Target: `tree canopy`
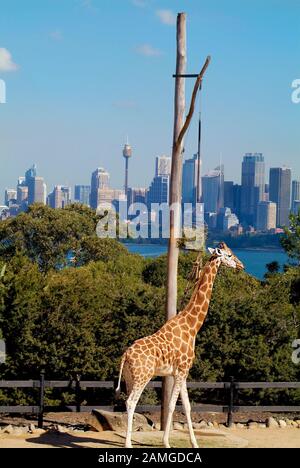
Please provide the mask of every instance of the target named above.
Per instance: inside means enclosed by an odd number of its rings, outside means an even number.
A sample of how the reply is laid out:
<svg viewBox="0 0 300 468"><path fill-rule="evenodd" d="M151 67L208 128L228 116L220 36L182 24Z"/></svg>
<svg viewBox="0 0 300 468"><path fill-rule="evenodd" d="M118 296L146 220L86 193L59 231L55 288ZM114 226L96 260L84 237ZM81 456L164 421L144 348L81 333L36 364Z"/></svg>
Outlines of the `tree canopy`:
<svg viewBox="0 0 300 468"><path fill-rule="evenodd" d="M285 228L285 233L281 240L281 244L293 262L294 261L299 267L300 263L300 210L297 215L293 214L290 215L290 226Z"/></svg>

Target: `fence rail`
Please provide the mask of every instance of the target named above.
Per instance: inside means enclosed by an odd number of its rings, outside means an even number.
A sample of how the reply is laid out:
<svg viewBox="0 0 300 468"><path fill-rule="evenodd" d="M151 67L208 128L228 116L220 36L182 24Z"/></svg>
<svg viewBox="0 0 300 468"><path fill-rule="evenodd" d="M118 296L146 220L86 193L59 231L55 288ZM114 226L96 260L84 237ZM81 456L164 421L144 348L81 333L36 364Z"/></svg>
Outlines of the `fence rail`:
<svg viewBox="0 0 300 468"><path fill-rule="evenodd" d="M90 412L94 409L98 409L110 411L114 411L116 407L112 405L106 406L86 406L81 404L81 391L88 388L100 389L98 388L114 389L116 384L112 381L83 381L78 375L73 381L45 380L45 374L42 372L39 380L28 380L0 381L0 389L19 388L35 388L39 389L39 405L27 406L0 406L0 413L23 414L38 414L38 427L43 428L44 412L56 412L64 410L76 412ZM230 382L188 382L187 385L189 389L219 389L223 390L227 393L226 404L222 405L193 405L192 408L194 412L202 412L227 413L227 426L232 426L234 413L257 412L300 412L300 406L289 406L255 405L249 406L245 405L241 406L235 404L238 391L246 389L300 389L300 382L238 382L231 378ZM45 392L45 388L67 388L75 391L75 399L76 405L52 406L46 406L44 402ZM161 407L153 405L139 405L136 410L140 412L147 412L160 411ZM163 382L159 381L150 381L147 388L161 388ZM176 409L182 410L182 406L177 406Z"/></svg>

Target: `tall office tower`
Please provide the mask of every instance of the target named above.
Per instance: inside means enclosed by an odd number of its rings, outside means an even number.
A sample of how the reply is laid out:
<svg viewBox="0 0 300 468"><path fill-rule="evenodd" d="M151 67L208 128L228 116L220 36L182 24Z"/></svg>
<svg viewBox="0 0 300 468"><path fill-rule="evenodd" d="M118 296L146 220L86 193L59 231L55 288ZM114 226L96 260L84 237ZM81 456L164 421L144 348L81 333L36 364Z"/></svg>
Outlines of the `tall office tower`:
<svg viewBox="0 0 300 468"><path fill-rule="evenodd" d="M265 187L265 165L263 153L247 153L244 157L242 165L242 177L241 200L241 213L240 213L242 220L254 226L257 216L257 206L260 201L264 201Z"/></svg>
<svg viewBox="0 0 300 468"><path fill-rule="evenodd" d="M202 177L202 200L204 204L204 209L205 213L219 213L220 209L224 207L224 171L223 167L219 167L212 171Z"/></svg>
<svg viewBox="0 0 300 468"><path fill-rule="evenodd" d="M24 185L18 185L17 188L17 203L21 205L23 203L27 201L28 201L28 187Z"/></svg>
<svg viewBox="0 0 300 468"><path fill-rule="evenodd" d="M91 183L91 187L90 204L93 209L97 209L98 205L99 205L100 201L101 190L104 190L109 189L110 181L110 174L102 168L97 168L92 174Z"/></svg>
<svg viewBox="0 0 300 468"><path fill-rule="evenodd" d="M5 205L8 206L12 203L16 203L17 197L17 191L14 189L6 189L5 192Z"/></svg>
<svg viewBox="0 0 300 468"><path fill-rule="evenodd" d="M264 201L269 201L269 184L265 184L265 192Z"/></svg>
<svg viewBox="0 0 300 468"><path fill-rule="evenodd" d="M76 202L79 203L89 206L90 204L90 198L91 190L91 186L87 185L75 185L75 190L74 197Z"/></svg>
<svg viewBox="0 0 300 468"><path fill-rule="evenodd" d="M234 182L232 181L224 181L224 207L227 208L227 207L234 211Z"/></svg>
<svg viewBox="0 0 300 468"><path fill-rule="evenodd" d="M240 217L241 207L241 185L237 184L234 184L233 189L233 202L234 204L233 209L234 213L238 215L238 217Z"/></svg>
<svg viewBox="0 0 300 468"><path fill-rule="evenodd" d="M31 204L38 203L45 204L46 202L46 185L45 185L43 177L34 176L27 179L26 184L28 187L28 205L33 205Z"/></svg>
<svg viewBox="0 0 300 468"><path fill-rule="evenodd" d="M71 203L71 189L70 187L62 186L55 186L53 191L52 193L48 195L48 204L51 208L55 209L64 208Z"/></svg>
<svg viewBox="0 0 300 468"><path fill-rule="evenodd" d="M124 186L125 196L127 196L128 189L129 171L128 166L129 168L129 160L132 156L132 148L127 141L127 145L126 143L123 150L123 156L125 159L125 182Z"/></svg>
<svg viewBox="0 0 300 468"><path fill-rule="evenodd" d="M172 159L167 156L164 155L156 157L155 173L155 177L162 176L170 176L171 174Z"/></svg>
<svg viewBox="0 0 300 468"><path fill-rule="evenodd" d="M270 168L270 179L269 200L277 204L277 227L288 226L289 224L289 219L291 199L291 168L282 167L280 168Z"/></svg>
<svg viewBox="0 0 300 468"><path fill-rule="evenodd" d="M262 201L258 203L257 210L257 219L256 226L258 231L266 232L272 229L276 229L276 212L277 210L276 203L269 201Z"/></svg>
<svg viewBox="0 0 300 468"><path fill-rule="evenodd" d="M27 179L23 176L19 176L18 179L18 184L17 184L18 186L25 185L25 180Z"/></svg>
<svg viewBox="0 0 300 468"><path fill-rule="evenodd" d="M145 188L129 188L128 190L128 194L127 198L128 200L128 204L130 205L134 203L141 203L145 204L146 203L146 199L147 189Z"/></svg>
<svg viewBox="0 0 300 468"><path fill-rule="evenodd" d="M294 200L293 210L293 214L298 215L300 210L300 200L296 200L295 202Z"/></svg>
<svg viewBox="0 0 300 468"><path fill-rule="evenodd" d="M296 180L293 180L292 183L292 192L291 205L292 213L294 214L298 214L298 208L300 200L300 181Z"/></svg>
<svg viewBox="0 0 300 468"><path fill-rule="evenodd" d="M19 207L19 212L26 211L26 210L28 206L28 187L25 185L18 185L17 188L17 203Z"/></svg>
<svg viewBox="0 0 300 468"><path fill-rule="evenodd" d="M119 200L125 201L125 197L124 192L123 190L117 190L110 188L104 188L99 191L98 205L101 204L110 204L114 201Z"/></svg>
<svg viewBox="0 0 300 468"><path fill-rule="evenodd" d="M156 203L160 204L163 203L168 203L169 199L169 187L170 177L162 176L155 176L149 188L149 190L147 196L147 201L149 208L151 208L151 204Z"/></svg>
<svg viewBox="0 0 300 468"><path fill-rule="evenodd" d="M46 191L47 191L45 183L43 177L37 177L37 168L35 164L25 172L25 178L21 177L19 179L18 185L20 185L28 187L28 205L32 205L34 203L39 203L46 204Z"/></svg>
<svg viewBox="0 0 300 468"><path fill-rule="evenodd" d="M23 183L24 181L25 185L28 185L30 180L30 179L37 176L37 166L35 164L25 172L25 179L21 178L19 179L23 179Z"/></svg>
<svg viewBox="0 0 300 468"><path fill-rule="evenodd" d="M123 203L127 204L127 200L126 199L124 190L114 189L107 187L108 188L103 188L98 190L98 202L97 207L100 205L107 205L111 206L113 204L118 212L119 212L120 204Z"/></svg>
<svg viewBox="0 0 300 468"><path fill-rule="evenodd" d="M217 227L219 231L226 232L230 230L231 228L236 227L239 225L239 220L236 214L232 213L231 209L228 207L223 207L225 208L221 208L217 218Z"/></svg>
<svg viewBox="0 0 300 468"><path fill-rule="evenodd" d="M197 200L197 187L199 183L198 178L199 173L198 170L198 155L196 154L190 159L185 160L183 165L182 182L182 203L191 203L195 204Z"/></svg>

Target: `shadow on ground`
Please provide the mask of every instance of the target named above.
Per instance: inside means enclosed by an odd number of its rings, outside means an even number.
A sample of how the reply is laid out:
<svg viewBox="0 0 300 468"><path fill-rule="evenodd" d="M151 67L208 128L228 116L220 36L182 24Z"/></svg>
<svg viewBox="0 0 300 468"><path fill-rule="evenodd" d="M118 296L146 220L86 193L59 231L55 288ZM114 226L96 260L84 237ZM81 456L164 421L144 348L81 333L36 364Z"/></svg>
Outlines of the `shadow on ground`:
<svg viewBox="0 0 300 468"><path fill-rule="evenodd" d="M61 448L119 448L124 447L125 438L124 434L108 431L99 433L89 432L87 433L79 432L75 434L69 433L58 433L48 432L35 437L34 435L26 438L25 442L31 447L35 446L38 448L44 447ZM234 436L230 434L226 434L218 431L194 431L200 447L204 448L219 447L242 447L246 445L245 440ZM163 448L162 440L163 432L136 432L132 437L133 447L152 448ZM183 431L173 431L170 440L172 448L190 448L189 435Z"/></svg>

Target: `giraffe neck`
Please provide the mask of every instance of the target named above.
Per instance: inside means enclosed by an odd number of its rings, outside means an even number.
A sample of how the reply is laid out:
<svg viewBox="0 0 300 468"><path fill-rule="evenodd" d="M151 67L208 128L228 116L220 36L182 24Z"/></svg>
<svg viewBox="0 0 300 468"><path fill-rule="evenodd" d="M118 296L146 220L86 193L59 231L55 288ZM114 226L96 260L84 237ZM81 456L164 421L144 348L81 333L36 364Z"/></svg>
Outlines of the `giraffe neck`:
<svg viewBox="0 0 300 468"><path fill-rule="evenodd" d="M212 293L213 285L221 263L218 257L207 262L203 269L202 275L196 285L190 301L180 315L186 317L192 333L197 334L203 324L207 314Z"/></svg>

